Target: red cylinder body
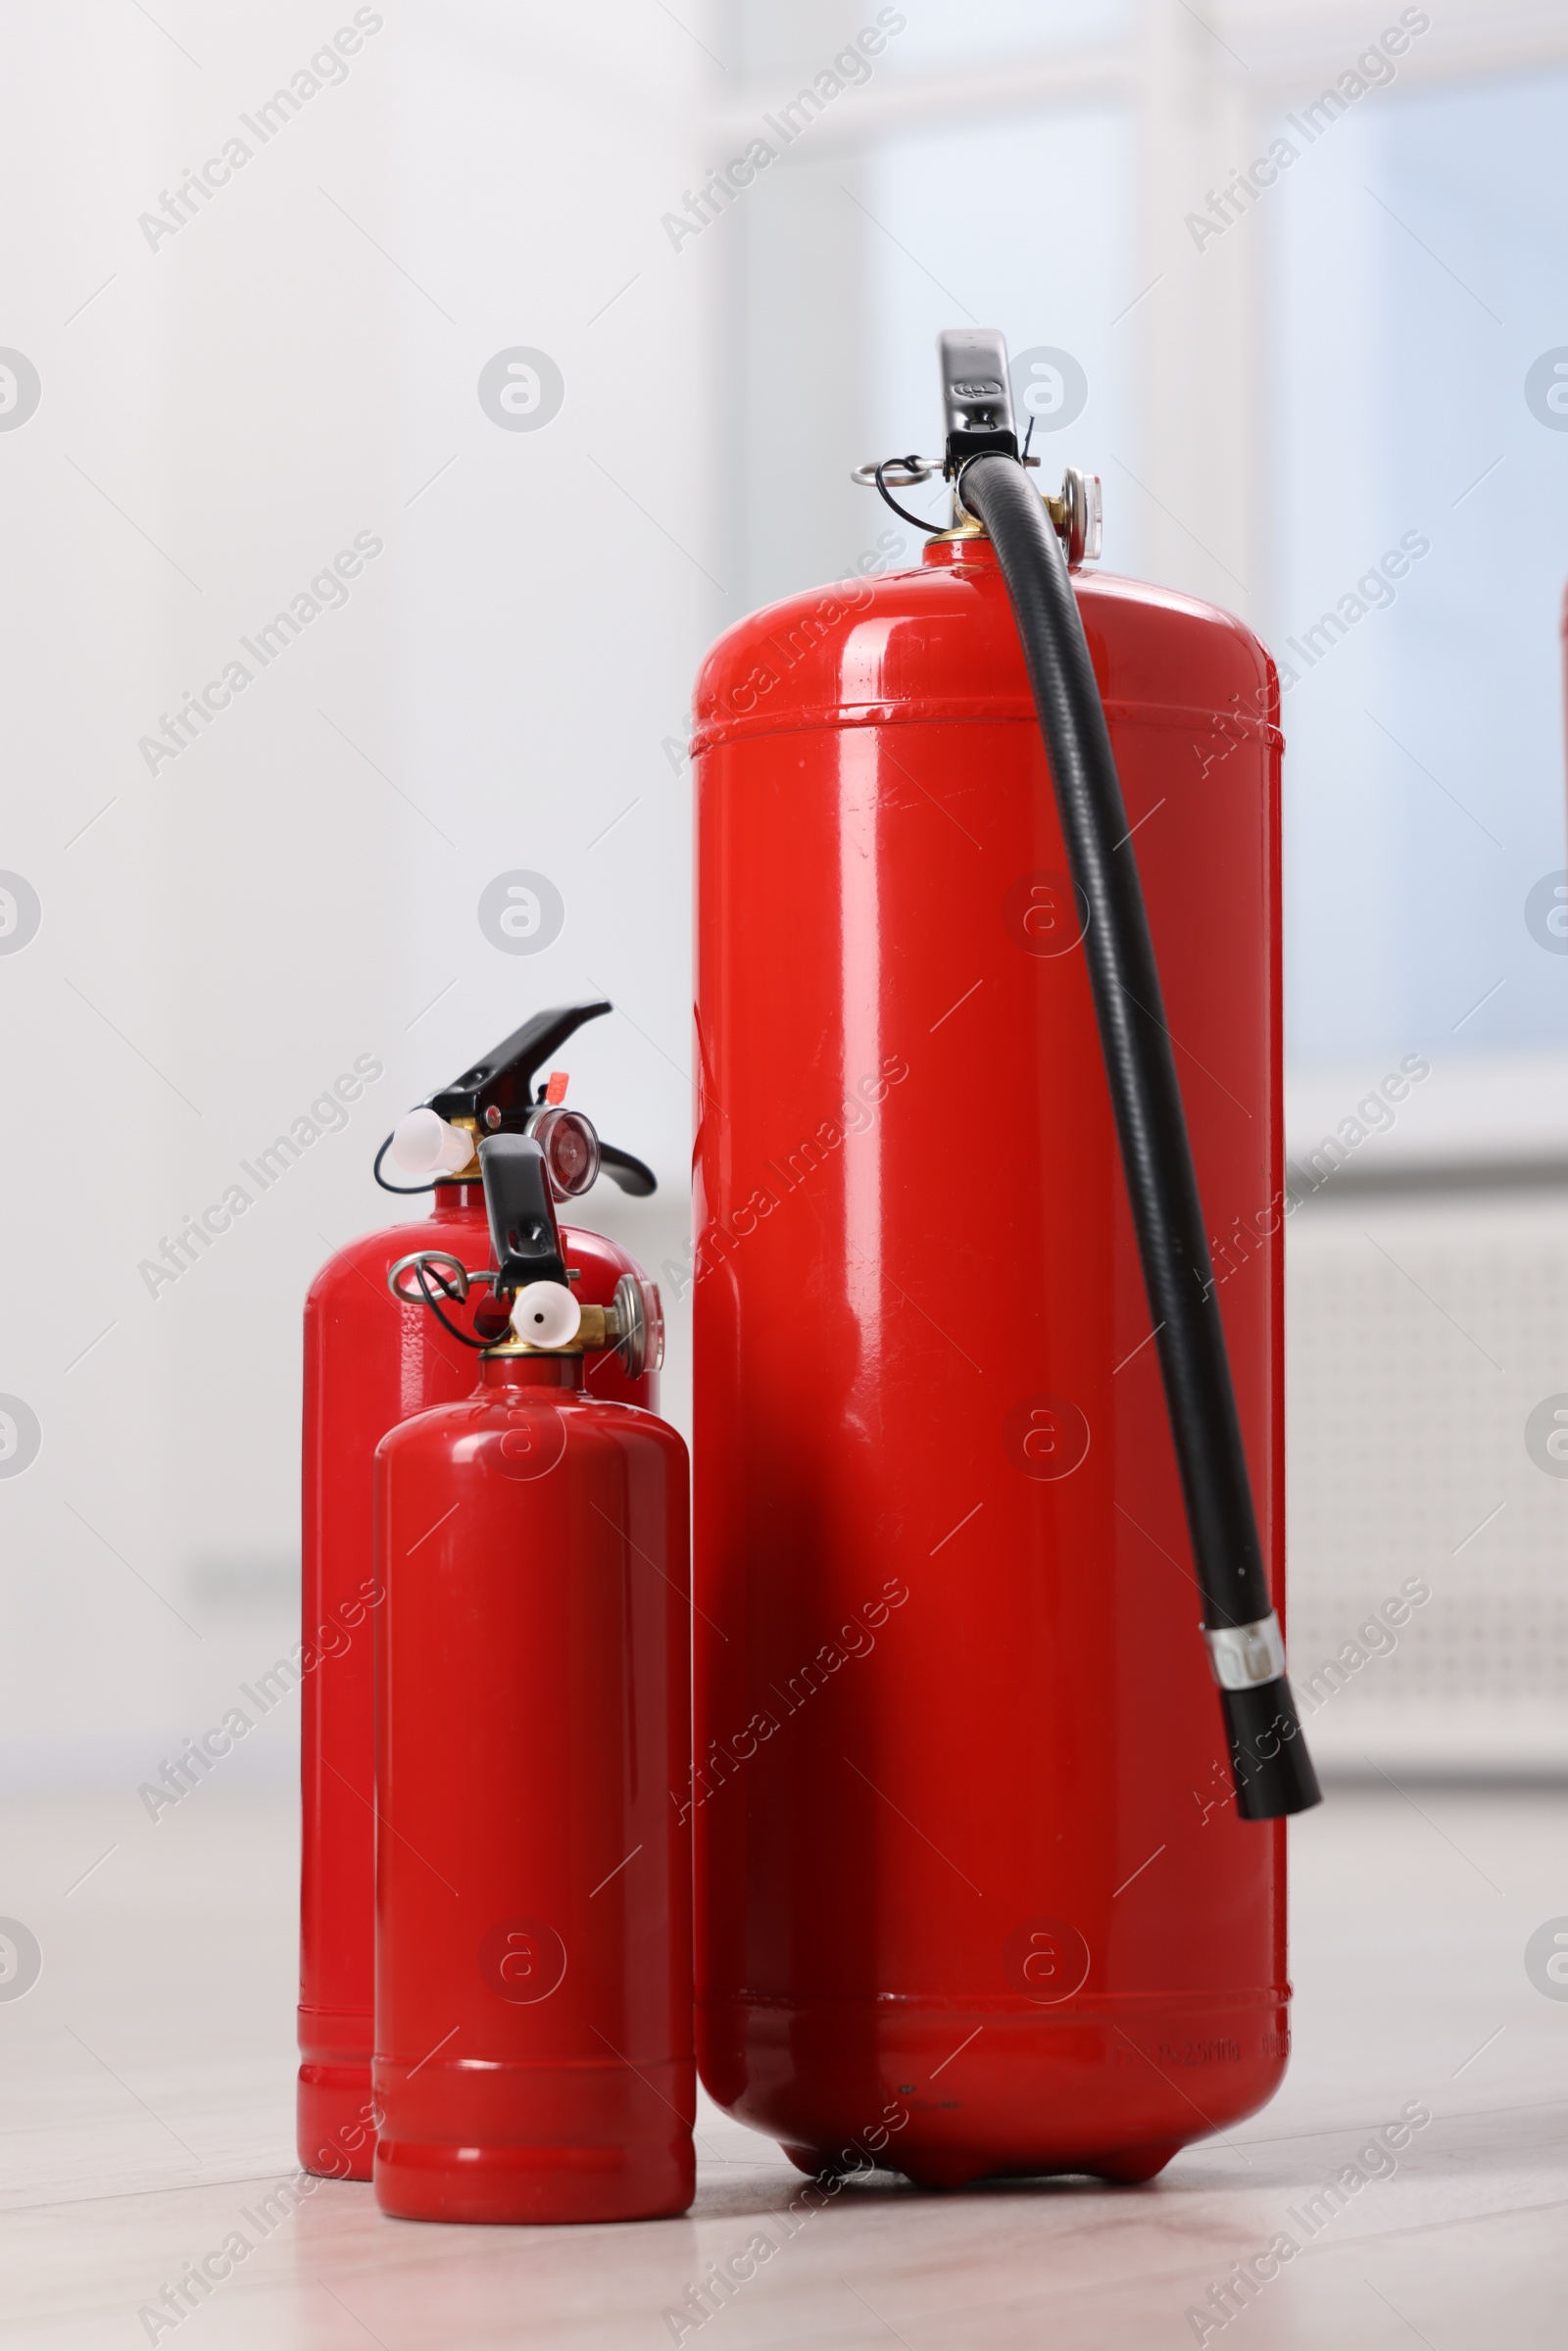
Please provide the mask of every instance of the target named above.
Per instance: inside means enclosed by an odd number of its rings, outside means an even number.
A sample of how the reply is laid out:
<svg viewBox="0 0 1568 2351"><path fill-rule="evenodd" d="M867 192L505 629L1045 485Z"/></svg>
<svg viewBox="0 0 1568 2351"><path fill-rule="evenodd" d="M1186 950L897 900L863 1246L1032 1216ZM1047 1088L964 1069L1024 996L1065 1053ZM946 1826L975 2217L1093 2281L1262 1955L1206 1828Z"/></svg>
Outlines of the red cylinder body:
<svg viewBox="0 0 1568 2351"><path fill-rule="evenodd" d="M423 1304L399 1305L386 1291L386 1271L401 1257L422 1248L449 1250L475 1271L494 1262L480 1185L442 1182L427 1217L361 1237L330 1258L310 1289L305 1315L302 1549L302 1867L297 2142L304 2169L368 2180L373 2145L370 2065L373 2034L373 1615L379 1605L372 1535L373 1455L380 1438L400 1420L471 1392L476 1356L446 1334ZM610 1304L621 1274L640 1270L626 1253L598 1234L563 1227L566 1262L582 1271L574 1292L584 1303ZM617 1356L604 1355L590 1365L592 1393L657 1410L658 1375L627 1381ZM447 1312L467 1327L469 1316L449 1305Z"/></svg>
<svg viewBox="0 0 1568 2351"><path fill-rule="evenodd" d="M698 687L699 929L695 1493L699 2060L713 2098L812 2166L871 2153L929 2184L1069 2169L1147 2179L1185 2141L1235 2123L1277 2086L1287 2052L1283 1825L1239 1822L1206 1656L1173 1453L1051 779L1004 587L988 540L936 541L917 570L789 602L740 623L711 651ZM1276 1605L1282 1600L1282 1362L1277 674L1254 636L1215 609L1117 578L1074 575L1123 782L1178 1060Z"/></svg>
<svg viewBox="0 0 1568 2351"><path fill-rule="evenodd" d="M407 1422L383 1439L376 1461L377 1560L387 1593L377 1624L376 2193L383 2210L404 2218L472 2222L624 2221L683 2211L694 2188L690 1833L681 1809L690 1752L688 1471L682 1439L657 1416L585 1394L576 1356L486 1356L473 1396Z"/></svg>

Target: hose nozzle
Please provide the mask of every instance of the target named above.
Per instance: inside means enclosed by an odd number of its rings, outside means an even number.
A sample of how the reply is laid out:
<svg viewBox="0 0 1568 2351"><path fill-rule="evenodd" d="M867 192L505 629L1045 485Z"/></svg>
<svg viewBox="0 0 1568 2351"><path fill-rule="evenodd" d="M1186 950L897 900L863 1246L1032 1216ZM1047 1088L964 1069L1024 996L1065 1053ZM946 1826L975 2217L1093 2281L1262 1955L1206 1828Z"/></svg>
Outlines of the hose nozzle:
<svg viewBox="0 0 1568 2351"><path fill-rule="evenodd" d="M1283 1678L1243 1690L1221 1690L1220 1697L1240 1818L1260 1821L1293 1815L1311 1808L1321 1800L1321 1790L1306 1747L1290 1684Z"/></svg>
<svg viewBox="0 0 1568 2351"><path fill-rule="evenodd" d="M1293 1692L1286 1678L1284 1641L1276 1614L1244 1625L1202 1629L1212 1673L1219 1690L1241 1817L1259 1821L1305 1810L1320 1800L1320 1790L1304 1741Z"/></svg>

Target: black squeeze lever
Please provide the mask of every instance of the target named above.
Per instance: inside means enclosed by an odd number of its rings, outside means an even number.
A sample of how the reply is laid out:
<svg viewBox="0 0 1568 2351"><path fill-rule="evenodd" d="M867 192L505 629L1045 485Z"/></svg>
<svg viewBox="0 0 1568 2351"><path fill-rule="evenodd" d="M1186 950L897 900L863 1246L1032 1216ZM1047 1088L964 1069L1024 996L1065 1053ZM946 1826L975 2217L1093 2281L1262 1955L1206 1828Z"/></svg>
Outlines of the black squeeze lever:
<svg viewBox="0 0 1568 2351"><path fill-rule="evenodd" d="M487 1125L486 1111L496 1109L504 1126L519 1125L533 1106L534 1077L583 1024L612 1010L609 1001L600 1001L541 1010L463 1074L454 1084L429 1098L427 1106L449 1122L466 1116Z"/></svg>
<svg viewBox="0 0 1568 2351"><path fill-rule="evenodd" d="M425 1105L449 1121L466 1117L493 1132L517 1131L535 1106L534 1081L580 1026L612 1010L609 1000L542 1009L447 1087L429 1098ZM600 1140L601 1167L628 1196L648 1197L658 1189L654 1174L639 1158Z"/></svg>
<svg viewBox="0 0 1568 2351"><path fill-rule="evenodd" d="M951 480L968 459L989 452L1018 460L1020 454L1014 428L1005 353L1001 337L988 330L950 330L939 337L947 440L945 471Z"/></svg>
<svg viewBox="0 0 1568 2351"><path fill-rule="evenodd" d="M482 1138L478 1151L490 1233L498 1269L495 1279L495 1293L514 1292L535 1281L550 1281L566 1287L567 1277L542 1147L530 1137L502 1133Z"/></svg>
<svg viewBox="0 0 1568 2351"><path fill-rule="evenodd" d="M601 1137L600 1144L601 1168L627 1196L648 1197L657 1190L657 1180L646 1164L633 1155L604 1142Z"/></svg>

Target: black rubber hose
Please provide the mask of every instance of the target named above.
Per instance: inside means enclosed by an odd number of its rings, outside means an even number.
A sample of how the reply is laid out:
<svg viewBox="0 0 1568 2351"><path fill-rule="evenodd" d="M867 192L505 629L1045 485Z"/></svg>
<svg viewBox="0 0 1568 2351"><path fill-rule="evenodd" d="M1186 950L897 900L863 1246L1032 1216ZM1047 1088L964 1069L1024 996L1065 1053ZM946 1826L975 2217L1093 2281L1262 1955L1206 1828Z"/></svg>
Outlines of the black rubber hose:
<svg viewBox="0 0 1568 2351"><path fill-rule="evenodd" d="M1083 943L1174 1442L1206 1629L1234 1628L1269 1618L1272 1607L1190 1144L1149 925L1108 729L1063 551L1040 496L1015 459L989 453L972 459L960 473L959 497L990 532L1013 610L1047 751L1071 875L1089 909ZM1257 1820L1299 1811L1320 1800L1289 1684L1282 1678L1220 1693L1241 1814Z"/></svg>

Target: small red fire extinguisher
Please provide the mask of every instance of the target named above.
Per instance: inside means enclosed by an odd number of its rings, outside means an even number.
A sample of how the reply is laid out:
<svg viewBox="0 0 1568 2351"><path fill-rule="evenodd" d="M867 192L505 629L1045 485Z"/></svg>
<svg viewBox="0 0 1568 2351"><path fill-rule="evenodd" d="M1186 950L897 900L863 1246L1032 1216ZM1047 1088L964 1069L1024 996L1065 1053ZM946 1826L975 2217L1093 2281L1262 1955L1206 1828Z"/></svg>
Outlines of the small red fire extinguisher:
<svg viewBox="0 0 1568 2351"><path fill-rule="evenodd" d="M482 1134L531 1133L543 1149L553 1192L563 1200L584 1195L602 1168L629 1195L651 1195L656 1180L641 1161L600 1140L589 1118L563 1103L564 1076L535 1082L580 1026L612 1009L602 1001L542 1010L404 1119L378 1151L375 1174L385 1190L432 1195L430 1215L361 1237L334 1253L313 1283L306 1305L302 1510L302 1878L297 2130L301 2166L321 2174L369 2180L375 2131L370 2081L373 1996L373 1621L383 1599L372 1547L372 1472L375 1445L401 1419L466 1395L473 1379L469 1346L494 1306L481 1283L467 1292L466 1270L486 1265L490 1242L474 1147ZM608 1309L622 1280L645 1281L635 1260L606 1237L566 1227L561 1236L581 1304ZM622 1348L597 1354L586 1369L594 1396L658 1410L658 1333L634 1370ZM393 1185L381 1172L388 1154L409 1183ZM426 1308L420 1287L441 1304L441 1318ZM387 1274L404 1267L392 1294Z"/></svg>
<svg viewBox="0 0 1568 2351"><path fill-rule="evenodd" d="M683 1440L654 1413L593 1395L583 1373L612 1346L636 1374L658 1314L651 1284L627 1275L608 1307L579 1303L539 1140L503 1134L479 1143L501 1329L481 1352L473 1395L402 1423L376 1448L376 1570L385 1593L377 1623L375 2181L380 2208L396 2217L456 2222L589 2222L660 2217L685 2210L695 2187L690 1836L673 1794L689 1775L688 1463Z"/></svg>

